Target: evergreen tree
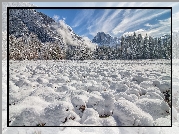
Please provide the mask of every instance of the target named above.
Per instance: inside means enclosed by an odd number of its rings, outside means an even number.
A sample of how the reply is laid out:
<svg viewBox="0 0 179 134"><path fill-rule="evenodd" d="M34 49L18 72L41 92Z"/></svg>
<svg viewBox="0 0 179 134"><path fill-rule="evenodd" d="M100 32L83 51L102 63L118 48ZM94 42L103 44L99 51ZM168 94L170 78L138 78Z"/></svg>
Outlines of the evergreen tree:
<svg viewBox="0 0 179 134"><path fill-rule="evenodd" d="M142 55L142 59L148 59L149 57L149 49L148 42L148 38L147 33L144 39L143 50Z"/></svg>
<svg viewBox="0 0 179 134"><path fill-rule="evenodd" d="M150 35L149 38L149 43L148 41L149 45L149 58L152 59L154 58L154 40Z"/></svg>

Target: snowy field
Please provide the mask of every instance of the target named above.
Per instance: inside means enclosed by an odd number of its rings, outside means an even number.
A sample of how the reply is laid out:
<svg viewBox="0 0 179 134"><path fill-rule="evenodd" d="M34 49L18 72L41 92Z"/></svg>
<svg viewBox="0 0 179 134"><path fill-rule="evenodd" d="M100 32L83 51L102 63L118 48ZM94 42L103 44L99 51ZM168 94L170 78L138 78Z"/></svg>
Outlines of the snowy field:
<svg viewBox="0 0 179 134"><path fill-rule="evenodd" d="M48 107L51 104L56 104L45 100L46 99L38 99L43 95L36 96L33 94L30 96L34 99L28 100L28 93L31 94L35 88L27 93L25 92L17 92L19 91L23 91L22 89L28 88L33 86L29 86L31 84L36 86L36 90L43 90L38 87L43 87L43 83L40 84L36 79L34 83L26 76L32 76L33 70L39 65L46 65L41 61L33 64L30 62L22 63L20 64L29 67L25 70L29 70L29 73L21 70L22 73L25 74L25 79L22 79L19 73L20 66L18 67L17 63L13 63L11 68L17 70L16 72L11 71L12 73L9 79L13 79L16 74L17 81L21 79L25 81L30 84L23 87L14 86L16 88L12 89L12 88L15 83L15 81L11 80L11 89L10 93L11 95L10 99L12 105L7 105L7 73L6 48L7 44L6 42L7 32L6 28L7 22L6 13L7 7L23 6L27 7L30 5L23 2L13 2L11 5L10 2L2 3L3 15L2 21L3 26L2 29L4 37L3 36L2 59L2 120L2 134L110 134L171 134L178 134L179 130L179 59L173 60L172 58L172 127L44 127L7 127L7 107L10 107L11 113L11 119L10 125L13 125L13 121L15 124L15 117L16 117L25 111L26 108L33 112L26 112L29 113L34 113L36 116L34 120L35 122L37 119L37 117L41 117L38 123L43 123L44 119L41 115L44 115L44 109ZM130 71L135 73L140 72L144 72L142 76L146 77L149 71L153 69L156 74L156 78L162 83L169 80L161 80L161 75L170 76L169 70L165 69L167 66L163 67L163 68L159 66L161 62L160 61L156 61L155 67L148 65L142 67L135 64L135 69L131 69L131 65L126 62L127 66L124 67L124 63L117 66L121 68L125 70L130 69ZM178 31L178 17L179 15L177 10L179 5L176 3L164 3L164 7L169 5L173 8L172 17L174 21L172 23L172 31ZM150 5L155 6L157 5L162 6L161 2L159 3L132 3L136 6ZM74 120L69 120L68 118L64 125L73 125L72 122L75 124L78 123L85 126L84 122L83 125L80 121ZM169 121L169 112L168 115L161 119L161 122L158 120L160 123L165 121L164 124ZM173 36L172 46L177 45L176 48L178 47L178 38L174 40ZM98 121L101 119L107 119L105 118L99 118L99 114L97 118L93 120ZM133 102L134 105L138 107L136 104L141 98L139 97L136 102ZM115 116L109 116L116 120L120 120ZM92 68L100 65L98 61ZM35 77L39 77L44 74L40 73ZM132 82L131 78L127 77L126 79L131 80L130 83L136 83ZM44 76L45 79L50 81L50 78ZM155 116L154 118L153 116L154 124L156 124ZM120 73L121 80L125 81L124 77L122 80L122 76ZM56 94L63 94L58 92L57 92L54 90ZM42 95L48 92L41 92ZM58 66L63 64L58 62ZM48 73L52 72L53 73L52 68ZM78 66L76 65L71 63L72 66ZM113 102L116 106L117 101ZM167 72L162 73L164 69ZM21 124L21 118L18 122ZM45 69L49 69L48 65ZM118 69L114 65L113 68ZM163 62L168 64L168 61ZM51 67L54 63L51 62ZM93 80L98 79L93 77ZM88 107L84 109L84 113L85 111ZM74 109L69 111L76 111ZM109 4L108 2L104 7ZM163 96L160 92L159 95ZM90 3L87 3L89 7ZM100 75L96 76L100 78ZM45 87L49 88L49 86L45 86ZM18 99L20 101L14 101ZM27 118L30 120L28 115ZM110 66L110 71L112 68ZM20 96L20 98L15 98ZM25 123L26 125L29 121ZM94 3L91 4L94 6ZM116 6L116 3L113 4ZM51 74L55 77L55 75ZM100 84L99 82L96 84ZM118 93L114 94L114 96ZM78 91L78 89L75 90ZM14 91L13 96L12 95ZM24 98L21 97L24 96ZM24 102L27 101L27 103ZM14 111L11 110L14 109Z"/></svg>
<svg viewBox="0 0 179 134"><path fill-rule="evenodd" d="M130 61L123 61L117 60L119 61L10 61L9 64L9 119L9 126L89 126L171 126L170 106L171 104L171 64L169 60L152 60Z"/></svg>

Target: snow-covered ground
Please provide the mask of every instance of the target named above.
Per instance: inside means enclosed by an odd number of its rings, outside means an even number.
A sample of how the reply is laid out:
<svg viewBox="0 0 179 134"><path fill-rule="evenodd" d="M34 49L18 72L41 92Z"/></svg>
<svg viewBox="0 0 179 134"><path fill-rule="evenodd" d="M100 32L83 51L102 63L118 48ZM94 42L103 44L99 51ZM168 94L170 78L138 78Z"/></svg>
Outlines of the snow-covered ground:
<svg viewBox="0 0 179 134"><path fill-rule="evenodd" d="M115 61L9 61L9 72L9 126L36 126L45 124L45 126L171 126L170 106L171 84L171 64L169 60L152 60L130 61L122 61L119 60ZM168 91L168 97L166 94Z"/></svg>
<svg viewBox="0 0 179 134"><path fill-rule="evenodd" d="M179 130L179 60L173 60L172 72L172 80L173 78L172 87L172 113L172 127L119 127L80 127L59 127L50 127L46 128L42 127L13 127L7 128L7 75L7 69L6 54L6 45L7 47L6 40L6 33L5 34L5 38L3 38L3 43L2 43L4 47L2 47L3 52L2 58L3 56L2 67L2 133L5 134L110 134L108 133L115 134L178 134ZM151 6L156 6L157 4L160 6L164 5L165 6L171 4L172 8L173 8L173 12L172 17L176 20L172 22L173 30L177 30L178 28L178 13L176 9L178 9L178 3L163 3L159 2L161 3L148 3L142 4L142 6L154 4ZM6 31L7 20L6 15L6 4L8 3L3 3L3 19L2 17L3 25L2 30L4 35L4 29ZM21 2L15 2L11 4L13 5L7 5L8 6L24 6L26 7L30 4L24 5L19 5L25 3ZM140 3L134 3L137 7ZM89 3L86 4L90 7ZM94 2L90 3L94 5ZM77 6L81 6L78 3ZM110 4L107 3L105 6ZM114 3L116 7L116 5L118 4ZM172 46L174 42L173 40L172 44ZM84 7L84 3L83 1L83 5ZM101 7L102 3L100 3ZM126 3L127 5L130 3ZM70 4L69 2L68 5Z"/></svg>

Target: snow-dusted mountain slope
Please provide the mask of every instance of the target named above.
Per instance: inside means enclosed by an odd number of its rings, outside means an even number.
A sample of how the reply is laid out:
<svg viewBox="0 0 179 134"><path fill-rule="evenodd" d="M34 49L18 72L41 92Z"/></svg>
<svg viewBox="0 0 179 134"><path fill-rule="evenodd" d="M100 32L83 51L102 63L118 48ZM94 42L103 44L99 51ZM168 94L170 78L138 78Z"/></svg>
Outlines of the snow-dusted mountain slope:
<svg viewBox="0 0 179 134"><path fill-rule="evenodd" d="M94 51L95 47L96 49L96 44L92 43L87 37L81 37L74 32L71 27L66 24L64 20L60 20L56 22L51 18L44 14L34 9L27 9L29 8L24 9L20 8L22 9L9 9L9 29L10 55L10 59L16 59L14 60L25 59L36 59L36 58L33 57L38 57L37 59L54 59L59 59L67 57L66 54L68 50L72 51L75 49L81 50L82 49L90 49L90 51ZM46 56L39 56L40 52ZM61 54L63 56L58 56ZM55 56L54 58L54 54L55 52ZM73 48L72 50L70 49ZM50 53L50 58L49 56Z"/></svg>
<svg viewBox="0 0 179 134"><path fill-rule="evenodd" d="M9 35L14 35L17 37L19 37L33 33L38 36L38 39L42 42L49 42L53 40L54 39L53 36L55 36L55 35L52 30L48 29L48 28L51 24L55 22L53 19L44 14L40 12L38 12L34 9L9 9Z"/></svg>

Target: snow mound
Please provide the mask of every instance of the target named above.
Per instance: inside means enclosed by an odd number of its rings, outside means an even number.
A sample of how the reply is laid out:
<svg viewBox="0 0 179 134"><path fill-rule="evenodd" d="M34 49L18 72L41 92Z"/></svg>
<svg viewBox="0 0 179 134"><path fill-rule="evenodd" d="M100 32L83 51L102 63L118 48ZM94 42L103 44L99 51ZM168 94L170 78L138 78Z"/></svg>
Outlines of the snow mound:
<svg viewBox="0 0 179 134"><path fill-rule="evenodd" d="M169 115L169 112L170 108L167 103L163 100L158 99L154 99L142 98L144 99L139 99L136 103L136 105L144 111L148 113L155 119L160 117L161 116L165 116Z"/></svg>
<svg viewBox="0 0 179 134"><path fill-rule="evenodd" d="M71 101L75 109L75 111L81 118L83 114L83 112L84 112L86 108L86 104L88 101L88 97L83 95L75 95L77 96L73 97Z"/></svg>
<svg viewBox="0 0 179 134"><path fill-rule="evenodd" d="M102 126L117 126L117 123L114 117L112 116L110 116L106 118L101 118L99 121Z"/></svg>
<svg viewBox="0 0 179 134"><path fill-rule="evenodd" d="M113 115L117 117L119 124L123 126L153 126L153 120L152 116L147 113L146 113L139 108L133 103L127 100L119 100L114 104L114 106L115 104L114 109Z"/></svg>
<svg viewBox="0 0 179 134"><path fill-rule="evenodd" d="M171 82L165 81L161 82L161 83L158 87L162 93L165 92L171 92Z"/></svg>
<svg viewBox="0 0 179 134"><path fill-rule="evenodd" d="M75 91L77 89L75 87L69 86L64 84L64 85L57 87L55 91L58 92L64 92L71 91Z"/></svg>
<svg viewBox="0 0 179 134"><path fill-rule="evenodd" d="M73 105L72 107L71 103L65 102L59 102L57 103L51 104L46 108L44 110L44 115L41 116L42 119L41 120L44 124L45 122L47 126L58 126L62 124L67 122L69 120L73 120L79 122L80 118L73 110Z"/></svg>
<svg viewBox="0 0 179 134"><path fill-rule="evenodd" d="M99 115L97 111L96 111L92 108L89 108L85 109L85 110L81 119L81 123L85 124L94 125L98 125L96 126L100 125L99 120L98 122L99 118L98 120L99 116Z"/></svg>
<svg viewBox="0 0 179 134"><path fill-rule="evenodd" d="M16 82L15 83L16 86L20 87L25 86L29 86L30 85L30 81L28 80L23 80L21 79Z"/></svg>
<svg viewBox="0 0 179 134"><path fill-rule="evenodd" d="M101 94L103 99L99 101L99 103L95 106L97 111L98 111L98 113L101 117L105 116L109 116L112 115L112 114L114 107L115 98L113 94L108 92L102 92Z"/></svg>
<svg viewBox="0 0 179 134"><path fill-rule="evenodd" d="M171 126L171 120L170 122L171 118L170 116L167 116L167 118L163 118L163 117L156 119L154 123L155 126Z"/></svg>
<svg viewBox="0 0 179 134"><path fill-rule="evenodd" d="M38 76L37 81L39 84L49 83L49 80L44 78L39 77Z"/></svg>
<svg viewBox="0 0 179 134"><path fill-rule="evenodd" d="M130 72L121 70L119 73L120 74L122 79L124 78L128 78L131 77L131 73Z"/></svg>
<svg viewBox="0 0 179 134"><path fill-rule="evenodd" d="M144 81L147 81L148 79L148 78L138 75L136 75L132 77L132 81L135 81L139 84Z"/></svg>
<svg viewBox="0 0 179 134"><path fill-rule="evenodd" d="M106 89L105 87L100 84L94 84L96 85L89 86L88 89L89 92L95 91L99 91L100 92Z"/></svg>
<svg viewBox="0 0 179 134"><path fill-rule="evenodd" d="M158 99L163 100L164 98L157 93L155 92L148 92L144 95L139 97L141 98L140 99L144 98L153 99Z"/></svg>
<svg viewBox="0 0 179 134"><path fill-rule="evenodd" d="M67 76L61 76L57 78L56 82L59 83L66 83L70 81L69 77Z"/></svg>
<svg viewBox="0 0 179 134"><path fill-rule="evenodd" d="M31 109L26 108L28 109L24 109L20 114L21 115L17 115L15 118L15 120L13 120L12 124L9 125L16 126L35 126L39 123L40 119L40 116L36 113L34 109L30 108Z"/></svg>
<svg viewBox="0 0 179 134"><path fill-rule="evenodd" d="M113 86L115 86L115 89L117 93L124 92L130 88L125 84L120 83Z"/></svg>
<svg viewBox="0 0 179 134"><path fill-rule="evenodd" d="M125 98L127 100L131 102L136 102L138 99L138 97L134 94L127 95L125 92L120 92L122 93L117 93L115 96L116 101L121 98Z"/></svg>
<svg viewBox="0 0 179 134"><path fill-rule="evenodd" d="M153 82L151 81L144 81L140 83L140 86L143 88L147 89L148 88L153 87Z"/></svg>
<svg viewBox="0 0 179 134"><path fill-rule="evenodd" d="M165 80L171 80L171 77L169 76L162 76L158 79Z"/></svg>
<svg viewBox="0 0 179 134"><path fill-rule="evenodd" d="M138 97L139 97L141 93L140 92L138 89L133 88L129 88L129 89L125 91L126 93L130 95L130 94L134 94Z"/></svg>
<svg viewBox="0 0 179 134"><path fill-rule="evenodd" d="M161 92L159 88L155 87L151 87L147 88L146 92L150 93L148 92L154 92L158 94L164 99L164 96Z"/></svg>
<svg viewBox="0 0 179 134"><path fill-rule="evenodd" d="M103 97L95 93L96 94L91 94L87 103L88 108L89 107L94 107L92 108L96 109L96 105L100 102L99 101L103 100ZM98 91L98 93L99 93L99 92Z"/></svg>

